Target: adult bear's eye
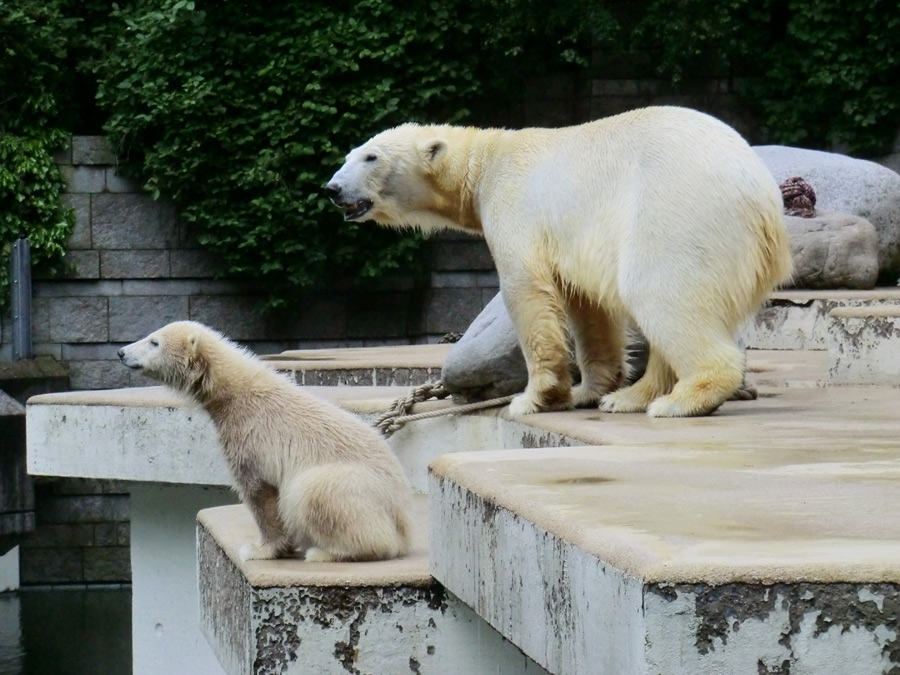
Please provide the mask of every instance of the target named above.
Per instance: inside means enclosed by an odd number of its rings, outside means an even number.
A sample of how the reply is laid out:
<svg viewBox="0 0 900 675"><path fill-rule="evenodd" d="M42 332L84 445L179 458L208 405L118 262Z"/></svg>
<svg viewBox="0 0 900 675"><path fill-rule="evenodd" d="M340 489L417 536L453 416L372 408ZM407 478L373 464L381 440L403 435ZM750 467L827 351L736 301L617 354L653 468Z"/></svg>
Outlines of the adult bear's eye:
<svg viewBox="0 0 900 675"><path fill-rule="evenodd" d="M151 339L150 342L151 345L155 347L157 347L159 346L159 342L155 339Z"/></svg>
<svg viewBox="0 0 900 675"><path fill-rule="evenodd" d="M365 161L368 162L374 162L377 160L377 156L373 154L370 154L366 156Z"/></svg>

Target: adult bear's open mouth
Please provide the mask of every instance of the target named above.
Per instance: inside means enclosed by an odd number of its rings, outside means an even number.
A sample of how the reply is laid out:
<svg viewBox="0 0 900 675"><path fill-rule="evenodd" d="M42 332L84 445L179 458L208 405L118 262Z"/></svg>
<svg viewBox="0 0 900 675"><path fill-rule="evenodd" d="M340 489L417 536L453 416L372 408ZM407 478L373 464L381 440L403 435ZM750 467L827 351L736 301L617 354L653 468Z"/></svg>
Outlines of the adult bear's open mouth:
<svg viewBox="0 0 900 675"><path fill-rule="evenodd" d="M343 206L344 210L344 220L354 220L362 217L373 207L373 201L369 199L362 199L350 205Z"/></svg>

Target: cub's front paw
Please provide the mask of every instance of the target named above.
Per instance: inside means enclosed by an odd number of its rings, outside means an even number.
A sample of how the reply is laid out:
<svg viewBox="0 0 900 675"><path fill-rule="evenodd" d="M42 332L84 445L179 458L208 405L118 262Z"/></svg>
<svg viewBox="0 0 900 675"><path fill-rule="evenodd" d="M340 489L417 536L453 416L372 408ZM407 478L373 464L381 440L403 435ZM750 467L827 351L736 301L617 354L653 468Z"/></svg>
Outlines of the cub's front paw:
<svg viewBox="0 0 900 675"><path fill-rule="evenodd" d="M242 563L251 560L271 560L279 557L280 551L277 546L270 544L257 545L252 543L248 543L239 548L239 557Z"/></svg>

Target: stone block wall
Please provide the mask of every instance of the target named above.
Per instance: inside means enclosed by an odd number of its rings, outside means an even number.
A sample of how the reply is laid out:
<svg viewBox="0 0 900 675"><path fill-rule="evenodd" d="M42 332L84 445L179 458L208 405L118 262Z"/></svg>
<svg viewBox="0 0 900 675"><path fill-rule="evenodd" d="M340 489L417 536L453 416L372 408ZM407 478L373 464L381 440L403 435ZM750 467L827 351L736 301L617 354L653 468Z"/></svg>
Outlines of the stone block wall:
<svg viewBox="0 0 900 675"><path fill-rule="evenodd" d="M22 586L102 583L129 583L131 579L130 554L129 496L126 484L112 481L76 479L39 479L35 487L37 528L34 533L22 539L20 545L20 572Z"/></svg>

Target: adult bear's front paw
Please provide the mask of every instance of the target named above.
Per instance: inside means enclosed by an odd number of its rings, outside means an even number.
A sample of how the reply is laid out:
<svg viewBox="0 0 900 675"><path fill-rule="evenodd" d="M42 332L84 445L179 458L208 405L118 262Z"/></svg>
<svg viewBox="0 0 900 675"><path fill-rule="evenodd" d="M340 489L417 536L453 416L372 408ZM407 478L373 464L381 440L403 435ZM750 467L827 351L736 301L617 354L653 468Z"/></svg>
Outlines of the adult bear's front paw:
<svg viewBox="0 0 900 675"><path fill-rule="evenodd" d="M527 394L520 394L513 399L509 406L509 415L514 417L541 412L541 410L531 397Z"/></svg>

